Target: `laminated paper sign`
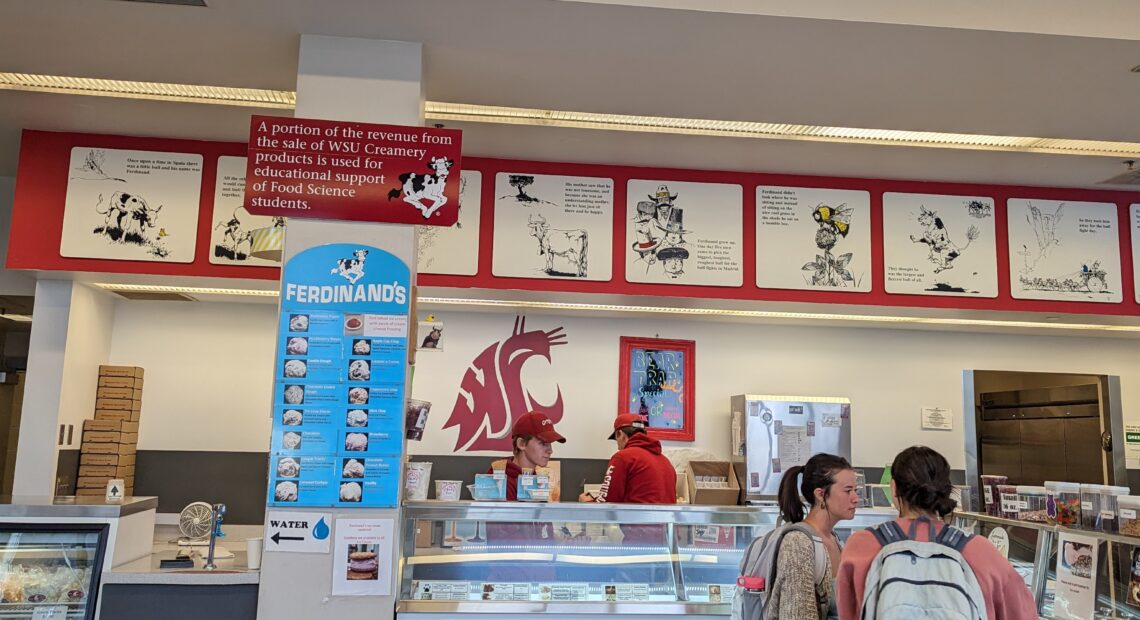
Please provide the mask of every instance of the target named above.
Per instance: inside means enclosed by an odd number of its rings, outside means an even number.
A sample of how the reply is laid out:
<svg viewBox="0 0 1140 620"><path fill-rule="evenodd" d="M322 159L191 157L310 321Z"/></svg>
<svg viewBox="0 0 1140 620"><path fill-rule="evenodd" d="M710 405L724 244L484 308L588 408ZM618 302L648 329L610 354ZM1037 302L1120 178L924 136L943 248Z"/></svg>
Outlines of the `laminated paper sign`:
<svg viewBox="0 0 1140 620"><path fill-rule="evenodd" d="M405 264L381 249L351 244L331 244L308 249L292 258L284 267L274 397L268 506L342 506L395 507L398 502L404 435L404 382L410 298L409 271Z"/></svg>
<svg viewBox="0 0 1140 620"><path fill-rule="evenodd" d="M457 130L344 122L286 117L252 116L251 122L245 185L246 209L254 215L450 226L458 221L461 156L461 133Z"/></svg>
<svg viewBox="0 0 1140 620"><path fill-rule="evenodd" d="M1096 594L1096 584L1098 560L1098 542L1095 538L1065 533L1059 536L1056 572L1056 585L1053 617L1063 620L1077 620L1092 618Z"/></svg>

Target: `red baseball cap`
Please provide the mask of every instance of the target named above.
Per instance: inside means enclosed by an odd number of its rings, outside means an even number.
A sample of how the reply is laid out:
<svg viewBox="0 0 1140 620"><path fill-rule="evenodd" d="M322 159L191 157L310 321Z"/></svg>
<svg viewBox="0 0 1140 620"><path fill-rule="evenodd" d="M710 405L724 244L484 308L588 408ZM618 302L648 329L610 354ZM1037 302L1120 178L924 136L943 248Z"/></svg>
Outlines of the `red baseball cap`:
<svg viewBox="0 0 1140 620"><path fill-rule="evenodd" d="M620 428L631 427L644 429L648 427L645 420L641 415L631 413L619 414L615 419L613 427L614 432L607 438L611 440L616 439L616 433Z"/></svg>
<svg viewBox="0 0 1140 620"><path fill-rule="evenodd" d="M558 442L565 443L566 439L555 430L553 423L546 415L538 412L529 412L518 419L514 424L512 430L512 437L523 436L532 436L548 443Z"/></svg>

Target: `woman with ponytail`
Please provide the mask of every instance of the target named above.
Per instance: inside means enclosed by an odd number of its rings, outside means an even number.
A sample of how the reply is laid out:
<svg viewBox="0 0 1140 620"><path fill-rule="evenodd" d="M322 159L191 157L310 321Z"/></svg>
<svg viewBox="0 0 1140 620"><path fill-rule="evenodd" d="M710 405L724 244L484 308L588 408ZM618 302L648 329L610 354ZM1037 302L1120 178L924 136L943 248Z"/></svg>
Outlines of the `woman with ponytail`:
<svg viewBox="0 0 1140 620"><path fill-rule="evenodd" d="M776 567L770 598L764 613L764 619L797 620L822 620L835 615L834 575L839 565L840 543L833 530L838 522L852 519L859 502L855 474L847 460L839 456L820 453L810 458L804 466L794 466L784 473L778 492L778 501L782 519L787 523L806 523L811 534L799 529L791 530L779 540L775 563Z"/></svg>
<svg viewBox="0 0 1140 620"><path fill-rule="evenodd" d="M942 455L927 447L917 446L906 449L896 456L891 469L892 476L891 489L899 515L897 522L903 532L910 532L914 520L928 519L932 526L915 528L913 540L924 542L933 540L945 526L942 520L956 510L956 503L951 497L950 465ZM991 620L1036 620L1038 616L1034 601L1022 578L984 536L974 536L962 547L961 556L976 578L984 599L987 617ZM840 620L857 620L861 616L868 571L882 547L871 531L862 531L851 535L843 552L836 583Z"/></svg>

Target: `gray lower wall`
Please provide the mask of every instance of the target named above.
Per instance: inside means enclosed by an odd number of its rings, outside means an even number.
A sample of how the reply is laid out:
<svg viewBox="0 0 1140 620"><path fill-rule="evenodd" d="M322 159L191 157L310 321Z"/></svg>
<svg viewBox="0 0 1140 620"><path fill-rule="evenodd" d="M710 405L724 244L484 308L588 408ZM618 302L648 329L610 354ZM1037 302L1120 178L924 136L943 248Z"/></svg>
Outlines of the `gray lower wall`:
<svg viewBox="0 0 1140 620"><path fill-rule="evenodd" d="M257 616L258 586L254 584L222 586L192 586L125 584L105 584L100 595L101 617L117 620L151 620L158 618L165 620L255 620Z"/></svg>

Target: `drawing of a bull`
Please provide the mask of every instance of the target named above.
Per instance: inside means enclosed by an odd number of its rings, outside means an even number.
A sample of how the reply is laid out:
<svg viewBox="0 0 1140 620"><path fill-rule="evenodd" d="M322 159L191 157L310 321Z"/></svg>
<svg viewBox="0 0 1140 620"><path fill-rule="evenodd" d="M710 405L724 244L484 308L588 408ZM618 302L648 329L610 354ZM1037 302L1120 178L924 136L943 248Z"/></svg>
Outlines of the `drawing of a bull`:
<svg viewBox="0 0 1140 620"><path fill-rule="evenodd" d="M403 200L419 209L425 219L429 219L434 213L448 201L445 195L446 184L454 161L441 157L432 157L427 166L434 171L429 174L420 174L413 172L406 173L399 175L399 179L402 184L402 188L392 189L387 198L391 200L399 196L402 192L404 196ZM429 208L423 203L424 199L433 203Z"/></svg>
<svg viewBox="0 0 1140 620"><path fill-rule="evenodd" d="M95 231L105 234L112 239L120 243L127 241L127 236L133 232L138 238L137 243L145 242L146 229L154 227L158 214L162 207L151 209L144 198L138 195L120 191L116 191L112 196L105 211L100 208L104 198L100 195L96 208L97 213L105 216L104 227Z"/></svg>
<svg viewBox="0 0 1140 620"><path fill-rule="evenodd" d="M353 258L347 258L337 259L337 266L332 269L330 273L334 275L339 275L347 279L350 283L355 284L358 280L364 276L364 263L369 251L363 249L359 249L353 252Z"/></svg>
<svg viewBox="0 0 1140 620"><path fill-rule="evenodd" d="M531 236L535 237L538 242L540 256L545 255L546 259L545 273L550 274L555 273L554 264L554 257L559 256L569 261L576 269L576 277L586 277L587 270L588 232L580 229L567 230L551 229L542 214L532 214L528 220Z"/></svg>

